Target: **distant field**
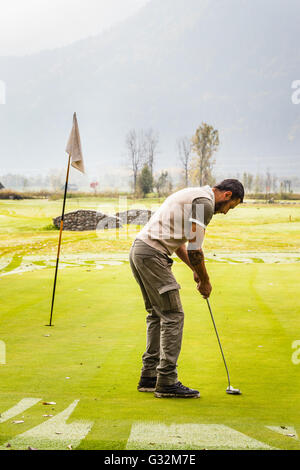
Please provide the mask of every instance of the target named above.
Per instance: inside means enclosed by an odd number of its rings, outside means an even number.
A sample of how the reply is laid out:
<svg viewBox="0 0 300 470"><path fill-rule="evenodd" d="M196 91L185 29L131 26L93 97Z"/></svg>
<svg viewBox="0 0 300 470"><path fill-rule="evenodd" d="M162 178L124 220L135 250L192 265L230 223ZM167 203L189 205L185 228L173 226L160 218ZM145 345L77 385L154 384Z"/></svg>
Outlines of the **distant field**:
<svg viewBox="0 0 300 470"><path fill-rule="evenodd" d="M300 204L278 205L264 205L244 204L226 216L222 215L216 215L207 229L205 248L207 252L248 252L300 252ZM60 215L61 211L62 201L31 200L21 201L0 201L0 251L2 255L27 253L52 254L56 251L57 239L57 231L51 231L53 217ZM96 253L109 252L127 252L139 228L135 226L129 226L118 231L118 239L113 231L95 232L64 232L63 253L86 252ZM103 199L91 198L89 199L68 199L66 207L67 212L80 209L93 209L112 214L119 210L125 210L124 200L120 205L118 199ZM128 200L128 208L139 208L146 207L154 210L159 204L157 200L145 199L136 201Z"/></svg>
<svg viewBox="0 0 300 470"><path fill-rule="evenodd" d="M48 322L58 236L58 230L51 230L52 218L61 214L61 201L25 200L0 202L0 395L0 449L66 449L70 446L81 449L271 449L300 449L300 340L299 327L300 205L244 205L225 216L216 216L208 227L205 248L213 289L211 303L230 369L233 386L242 388L243 395L234 397L225 394L226 376L206 304L196 290L190 271L183 263L175 260L174 273L180 284L185 316L183 347L179 362L179 376L184 384L200 388L200 400L157 399L151 394L138 393L136 389L145 343L145 312L140 292L131 274L128 262L128 250L138 228L125 227L116 235L112 232L64 232L53 328L45 327ZM114 214L119 208L116 199L67 200L67 211L86 208ZM135 201L135 207L142 207L144 201ZM154 201L146 200L147 208L151 207ZM2 364L4 349L6 353L6 364Z"/></svg>

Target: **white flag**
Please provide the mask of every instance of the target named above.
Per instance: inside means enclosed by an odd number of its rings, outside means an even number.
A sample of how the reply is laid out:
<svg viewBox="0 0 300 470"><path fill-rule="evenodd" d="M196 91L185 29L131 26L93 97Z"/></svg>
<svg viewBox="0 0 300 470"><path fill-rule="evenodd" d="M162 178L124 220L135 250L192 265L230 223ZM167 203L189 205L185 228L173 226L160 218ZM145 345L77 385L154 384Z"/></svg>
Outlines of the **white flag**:
<svg viewBox="0 0 300 470"><path fill-rule="evenodd" d="M81 143L78 124L77 120L76 113L74 113L73 118L73 124L72 128L67 145L66 151L71 157L71 165L75 168L84 173L84 166L82 152Z"/></svg>

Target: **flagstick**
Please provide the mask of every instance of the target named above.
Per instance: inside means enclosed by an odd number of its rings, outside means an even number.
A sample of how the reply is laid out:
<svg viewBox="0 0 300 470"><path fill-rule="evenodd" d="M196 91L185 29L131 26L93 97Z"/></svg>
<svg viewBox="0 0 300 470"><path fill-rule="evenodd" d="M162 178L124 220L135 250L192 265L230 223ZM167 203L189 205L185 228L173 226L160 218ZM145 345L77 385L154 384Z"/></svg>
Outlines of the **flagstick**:
<svg viewBox="0 0 300 470"><path fill-rule="evenodd" d="M71 156L69 153L69 157L67 171L64 193L63 207L60 225L60 227L59 239L58 246L56 264L55 274L54 281L52 299L50 321L48 326L52 326L52 319L54 303L56 287L57 276L59 260L61 243L62 233L63 230L64 216L66 199L68 183L70 166Z"/></svg>

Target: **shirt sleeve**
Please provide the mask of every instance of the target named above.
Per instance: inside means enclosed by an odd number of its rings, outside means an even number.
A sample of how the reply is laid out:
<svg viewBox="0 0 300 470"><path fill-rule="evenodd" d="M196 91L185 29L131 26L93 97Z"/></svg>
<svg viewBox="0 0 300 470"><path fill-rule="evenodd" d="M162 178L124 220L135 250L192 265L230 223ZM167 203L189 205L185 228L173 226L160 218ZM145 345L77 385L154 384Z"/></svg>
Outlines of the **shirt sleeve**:
<svg viewBox="0 0 300 470"><path fill-rule="evenodd" d="M189 250L198 250L202 248L205 236L205 229L197 223L196 223L195 227L195 231L191 231L191 238L189 241L187 248Z"/></svg>
<svg viewBox="0 0 300 470"><path fill-rule="evenodd" d="M210 199L203 197L199 198L193 199L192 206L192 211L191 216L189 220L190 222L194 222L201 226L205 229L210 222L214 214L214 204Z"/></svg>

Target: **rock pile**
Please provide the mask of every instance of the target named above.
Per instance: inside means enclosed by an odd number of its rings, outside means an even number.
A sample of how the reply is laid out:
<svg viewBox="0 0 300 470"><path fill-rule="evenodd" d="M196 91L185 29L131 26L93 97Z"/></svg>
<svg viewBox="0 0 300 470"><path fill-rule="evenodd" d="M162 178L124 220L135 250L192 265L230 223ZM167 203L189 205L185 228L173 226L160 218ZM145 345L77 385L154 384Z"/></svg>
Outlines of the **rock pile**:
<svg viewBox="0 0 300 470"><path fill-rule="evenodd" d="M109 216L100 212L92 210L78 210L65 214L64 219L64 230L73 231L90 231L98 229L98 230L112 228L121 228L122 224L119 218L115 216ZM60 216L53 219L53 224L58 228L60 227L61 217Z"/></svg>
<svg viewBox="0 0 300 470"><path fill-rule="evenodd" d="M118 213L114 216L110 216L103 213L92 210L79 210L67 213L64 217L64 230L73 231L90 231L98 229L98 230L112 228L121 228L123 224L145 225L153 214L150 210L138 209L130 209L130 210ZM60 216L53 219L54 225L58 228L60 227L61 217Z"/></svg>
<svg viewBox="0 0 300 470"><path fill-rule="evenodd" d="M145 225L151 217L153 214L150 210L138 209L132 209L122 212L116 213L116 217L118 217L122 223L123 224L128 224Z"/></svg>

